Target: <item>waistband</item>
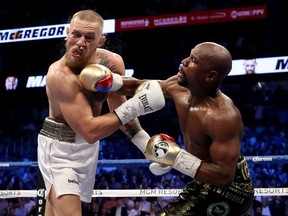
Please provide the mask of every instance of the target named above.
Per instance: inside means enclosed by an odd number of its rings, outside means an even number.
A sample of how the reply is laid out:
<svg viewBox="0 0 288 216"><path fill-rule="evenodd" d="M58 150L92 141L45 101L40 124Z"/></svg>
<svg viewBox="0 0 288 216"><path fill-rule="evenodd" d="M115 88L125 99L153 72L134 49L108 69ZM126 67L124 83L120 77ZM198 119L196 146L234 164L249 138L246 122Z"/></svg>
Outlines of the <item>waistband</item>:
<svg viewBox="0 0 288 216"><path fill-rule="evenodd" d="M49 117L46 117L43 124L42 128L39 133L40 134L47 137L57 140L67 142L74 143L75 141L76 134L75 133L67 124L61 123L56 122L53 118Z"/></svg>

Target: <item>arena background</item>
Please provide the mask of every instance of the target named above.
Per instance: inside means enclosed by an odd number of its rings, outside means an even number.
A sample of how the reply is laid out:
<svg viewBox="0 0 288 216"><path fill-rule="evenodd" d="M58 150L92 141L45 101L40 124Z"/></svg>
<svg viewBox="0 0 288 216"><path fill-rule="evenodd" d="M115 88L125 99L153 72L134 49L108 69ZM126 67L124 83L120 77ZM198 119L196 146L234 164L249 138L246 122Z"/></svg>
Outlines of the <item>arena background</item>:
<svg viewBox="0 0 288 216"><path fill-rule="evenodd" d="M248 58L288 57L288 41L285 32L288 18L286 8L283 0L266 1L262 0L222 0L218 1L210 0L189 0L169 1L165 0L115 1L102 0L96 1L89 0L81 1L43 1L29 0L16 3L8 0L1 0L0 5L0 30L67 23L69 17L78 10L87 8L94 9L100 13L105 20L112 19L120 19L215 10L246 7L261 6L267 7L267 13L265 17L244 20L203 23L192 25L133 30L106 34L108 39L105 47L122 55L128 69L134 69L134 76L138 78L164 79L176 73L181 60L189 55L191 49L195 44L205 41L213 41L225 45L230 51L234 60L240 60ZM48 66L60 57L63 52L64 38L5 43L0 43L0 97L1 101L0 112L0 156L2 162L37 161L36 154L37 143L35 138L44 117L47 112L47 100L44 87L26 88L28 76L45 76ZM285 158L288 153L287 147L288 119L287 113L288 71L288 58L283 58L284 72L278 73L271 71L264 74L228 76L222 87L222 91L232 98L242 113L246 129L242 149L247 156L284 155L280 165L286 175L288 170ZM173 102L168 100L167 105L162 111L140 118L143 126L150 134L161 132L166 132L181 141L177 117L173 106ZM109 138L103 140L102 159L143 159L143 157L123 134L117 132ZM131 150L132 155L115 155L115 152L107 151L108 142L123 140L113 146ZM18 77L19 82L16 90L5 91L5 80L7 76L14 76ZM7 189L3 182L8 181L4 175L8 173L11 179L12 174L5 169L0 169L1 190ZM269 138L261 139L268 130ZM280 186L287 187L287 181ZM258 169L252 166L253 172ZM259 116L257 110L263 114ZM285 195L283 201L287 203ZM274 162L271 166L277 166Z"/></svg>

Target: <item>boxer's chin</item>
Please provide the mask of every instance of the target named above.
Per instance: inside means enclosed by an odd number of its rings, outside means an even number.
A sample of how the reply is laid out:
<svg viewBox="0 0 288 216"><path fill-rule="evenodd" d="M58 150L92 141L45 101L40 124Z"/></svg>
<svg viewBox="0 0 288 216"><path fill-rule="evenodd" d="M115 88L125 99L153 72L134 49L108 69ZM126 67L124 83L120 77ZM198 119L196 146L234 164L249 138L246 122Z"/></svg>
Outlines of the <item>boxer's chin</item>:
<svg viewBox="0 0 288 216"><path fill-rule="evenodd" d="M67 52L65 55L66 65L67 66L70 68L83 68L86 64L87 62L83 57L79 56L74 56Z"/></svg>
<svg viewBox="0 0 288 216"><path fill-rule="evenodd" d="M187 87L187 85L188 85L186 81L183 77L184 76L179 77L179 75L177 81L178 85L185 87Z"/></svg>

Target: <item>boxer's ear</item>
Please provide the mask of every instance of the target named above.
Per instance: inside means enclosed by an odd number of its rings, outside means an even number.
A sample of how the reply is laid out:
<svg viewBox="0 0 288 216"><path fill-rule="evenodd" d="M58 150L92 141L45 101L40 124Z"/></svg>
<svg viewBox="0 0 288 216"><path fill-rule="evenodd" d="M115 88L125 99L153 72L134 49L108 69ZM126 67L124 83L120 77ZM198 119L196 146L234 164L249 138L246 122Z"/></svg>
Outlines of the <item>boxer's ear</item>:
<svg viewBox="0 0 288 216"><path fill-rule="evenodd" d="M99 38L99 43L98 47L102 47L105 43L107 39L105 35L102 35L100 39Z"/></svg>
<svg viewBox="0 0 288 216"><path fill-rule="evenodd" d="M66 29L66 35L67 35L69 34L69 30L70 30L68 26ZM66 36L65 40L67 37L67 36Z"/></svg>
<svg viewBox="0 0 288 216"><path fill-rule="evenodd" d="M66 37L64 38L65 42L67 39L68 33L69 35L69 30L70 30L68 26L66 29Z"/></svg>

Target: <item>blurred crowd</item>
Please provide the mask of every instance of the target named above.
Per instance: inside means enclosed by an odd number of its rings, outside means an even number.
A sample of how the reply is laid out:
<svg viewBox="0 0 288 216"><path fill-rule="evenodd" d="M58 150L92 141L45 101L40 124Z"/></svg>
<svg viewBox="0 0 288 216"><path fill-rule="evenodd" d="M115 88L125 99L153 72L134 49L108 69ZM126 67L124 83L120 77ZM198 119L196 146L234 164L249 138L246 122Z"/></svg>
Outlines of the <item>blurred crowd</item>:
<svg viewBox="0 0 288 216"><path fill-rule="evenodd" d="M177 171L173 170L161 176L152 175L147 166L133 167L120 166L112 168L99 168L95 178L96 180L94 188L97 189L151 189L182 189L191 179ZM115 216L115 209L120 206L123 215L136 216L154 216L157 211L175 198L170 196L148 197L93 197L91 203L82 203L83 207L83 216L99 216ZM277 187L287 187L287 171L284 173L285 165L279 166L277 163L267 164L250 164L250 169L256 188ZM37 169L33 168L25 168L15 169L11 168L9 169L2 169L0 172L1 177L0 190L37 190ZM262 215L281 216L287 215L288 209L288 200L286 196L255 196L255 202L252 211L252 215ZM32 216L36 215L37 209L37 198L22 198L18 198L0 199L0 216Z"/></svg>

